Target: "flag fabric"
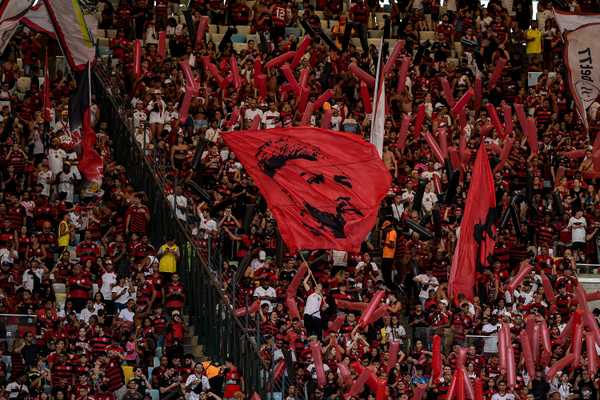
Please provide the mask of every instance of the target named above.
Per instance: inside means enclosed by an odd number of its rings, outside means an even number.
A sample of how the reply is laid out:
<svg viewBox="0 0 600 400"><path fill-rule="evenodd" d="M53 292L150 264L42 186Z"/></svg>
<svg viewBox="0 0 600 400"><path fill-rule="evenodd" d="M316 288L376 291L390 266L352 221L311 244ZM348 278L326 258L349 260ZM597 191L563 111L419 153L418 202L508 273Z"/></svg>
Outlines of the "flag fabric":
<svg viewBox="0 0 600 400"><path fill-rule="evenodd" d="M223 134L224 141L236 155L263 195L278 224L283 239L291 251L302 249L333 249L351 251L358 251L375 223L381 201L387 192L391 182L391 177L374 146L353 134L309 127L277 128L258 131L236 131Z"/></svg>
<svg viewBox="0 0 600 400"><path fill-rule="evenodd" d="M462 221L460 227L460 233L453 257L452 262L449 281L449 294L456 301L459 294L463 294L467 299L472 300L477 265L487 265L488 257L493 253L495 241L495 229L494 224L496 203L494 181L485 146L481 144L473 168L472 176Z"/></svg>
<svg viewBox="0 0 600 400"><path fill-rule="evenodd" d="M44 120L47 122L51 122L51 114L52 108L50 96L50 88L51 84L49 76L48 59L48 53L47 49L45 55L44 76L43 91L42 96L43 108L42 112Z"/></svg>
<svg viewBox="0 0 600 400"><path fill-rule="evenodd" d="M385 88L385 80L381 78L381 87L379 93L379 97L373 115L373 126L371 130L371 142L376 148L381 158L383 153L383 148L385 129L385 113L386 109Z"/></svg>
<svg viewBox="0 0 600 400"><path fill-rule="evenodd" d="M564 57L567 68L569 88L574 99L579 114L583 121L586 128L588 128L587 111L600 93L600 73L597 66L600 59L600 42L596 40L600 32L600 23L583 25L574 30L564 33Z"/></svg>
<svg viewBox="0 0 600 400"><path fill-rule="evenodd" d="M89 66L82 71L77 73L77 89L70 99L69 106L69 123L71 131L79 130L82 136L81 145L81 153L79 159L79 169L82 175L89 181L97 181L101 179L103 175L103 160L94 148L96 141L96 135L91 125L90 111L91 101L91 71Z"/></svg>
<svg viewBox="0 0 600 400"><path fill-rule="evenodd" d="M73 71L83 71L86 67L88 63L93 63L95 58L95 48L93 39L88 27L80 6L78 0L43 0L47 11L55 31L57 39L68 64Z"/></svg>
<svg viewBox="0 0 600 400"><path fill-rule="evenodd" d="M56 38L56 36L53 25L45 5L44 2L40 1L29 10L21 20L22 23L32 30L39 33L44 33L48 35L53 38Z"/></svg>
<svg viewBox="0 0 600 400"><path fill-rule="evenodd" d="M600 23L600 13L591 13L581 14L562 11L558 10L554 10L555 20L558 26L561 33L568 31L572 31L577 29L584 25L589 24L596 23Z"/></svg>
<svg viewBox="0 0 600 400"><path fill-rule="evenodd" d="M34 2L34 0L0 0L0 54L2 54L18 27L21 19L30 9Z"/></svg>

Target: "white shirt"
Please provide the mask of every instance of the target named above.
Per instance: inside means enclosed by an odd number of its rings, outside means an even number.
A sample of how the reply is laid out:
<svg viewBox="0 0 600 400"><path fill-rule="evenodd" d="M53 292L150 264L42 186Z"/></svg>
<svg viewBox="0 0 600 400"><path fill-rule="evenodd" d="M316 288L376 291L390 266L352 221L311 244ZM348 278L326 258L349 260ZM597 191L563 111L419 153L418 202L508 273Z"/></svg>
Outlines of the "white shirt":
<svg viewBox="0 0 600 400"><path fill-rule="evenodd" d="M183 221L187 221L186 210L187 210L188 202L186 197L182 195L175 196L171 194L166 197L168 202L172 207L174 206L177 218Z"/></svg>
<svg viewBox="0 0 600 400"><path fill-rule="evenodd" d="M404 207L403 204L400 204L392 203L392 206L391 206L393 214L394 219L395 219L398 221L400 221L404 211Z"/></svg>
<svg viewBox="0 0 600 400"><path fill-rule="evenodd" d="M140 122L143 121L145 122L147 119L147 114L142 110L136 110L135 112L134 110L133 116L134 128L138 128L140 126Z"/></svg>
<svg viewBox="0 0 600 400"><path fill-rule="evenodd" d="M586 230L587 224L585 219L583 216L580 218L571 217L569 220L568 227L572 229L572 242L586 242Z"/></svg>
<svg viewBox="0 0 600 400"><path fill-rule="evenodd" d="M267 287L266 290L263 286L259 286L254 290L253 295L253 296L258 298L263 297L269 297L276 298L276 293L275 289L271 287ZM273 307L272 303L268 300L261 300L261 306L266 303L269 307L269 312L271 312Z"/></svg>
<svg viewBox="0 0 600 400"><path fill-rule="evenodd" d="M437 290L439 283L436 277L432 276L428 276L427 274L421 274L414 277L414 281L421 284L421 290L419 294L419 297L427 299L429 296L429 290Z"/></svg>
<svg viewBox="0 0 600 400"><path fill-rule="evenodd" d="M492 400L515 400L515 396L513 394L509 393L503 394L505 395L500 395L499 393L495 393L492 397Z"/></svg>
<svg viewBox="0 0 600 400"><path fill-rule="evenodd" d="M432 192L427 192L423 194L423 197L422 204L426 211L431 211L433 207L437 202L438 200L436 194Z"/></svg>
<svg viewBox="0 0 600 400"><path fill-rule="evenodd" d="M19 392L24 393L29 393L28 388L25 384L19 385L17 382L13 381L7 385L5 389L9 394L9 399L15 399L19 396Z"/></svg>
<svg viewBox="0 0 600 400"><path fill-rule="evenodd" d="M73 203L74 189L74 184L77 180L81 180L81 176L77 168L71 167L68 173L61 173L58 177L59 182L58 187L58 192L65 192L66 196L65 201Z"/></svg>
<svg viewBox="0 0 600 400"><path fill-rule="evenodd" d="M263 118L263 114L262 110L258 109L253 110L249 109L246 109L244 113L244 118L246 122L246 124L251 124L256 116L258 114L262 122ZM260 126L257 128L260 129Z"/></svg>
<svg viewBox="0 0 600 400"><path fill-rule="evenodd" d="M312 316L316 318L320 318L320 309L322 300L322 296L315 292L308 296L305 306L304 311L304 315L308 315Z"/></svg>
<svg viewBox="0 0 600 400"><path fill-rule="evenodd" d="M63 163L67 156L66 152L62 149L48 149L48 158L50 171L52 171L52 175L56 175L63 170Z"/></svg>
<svg viewBox="0 0 600 400"><path fill-rule="evenodd" d="M267 110L263 115L262 121L266 128L267 129L271 129L280 126L280 113L277 111L273 111Z"/></svg>
<svg viewBox="0 0 600 400"><path fill-rule="evenodd" d="M126 289L125 293L118 297L114 300L115 303L124 304L128 303L127 302L130 298L134 299L136 298L135 293L131 293L127 290ZM112 297L112 293L116 294L120 294L122 290L128 288L127 286L123 287L119 286L115 286L112 288L111 299Z"/></svg>
<svg viewBox="0 0 600 400"><path fill-rule="evenodd" d="M88 323L91 316L93 315L97 315L97 310L94 308L91 312L86 306L80 313L79 319L85 322L86 323Z"/></svg>
<svg viewBox="0 0 600 400"><path fill-rule="evenodd" d="M121 310L118 316L118 318L123 320L126 321L133 322L134 320L135 314L136 313L131 311L127 308L125 308Z"/></svg>
<svg viewBox="0 0 600 400"><path fill-rule="evenodd" d="M200 383L203 392L210 390L210 385L209 380L207 376L203 375L199 377L194 374L190 374L186 380L185 386L193 390L187 392L186 390L185 397L186 400L199 400L200 396L197 392L196 394L193 389Z"/></svg>
<svg viewBox="0 0 600 400"><path fill-rule="evenodd" d="M104 272L101 277L102 284L100 290L100 291L103 296L105 300L111 300L112 296L112 288L117 282L117 277L115 272Z"/></svg>
<svg viewBox="0 0 600 400"><path fill-rule="evenodd" d="M51 170L46 170L48 171L40 171L37 176L37 183L41 185L42 185L42 190L41 194L45 196L50 196L50 183L53 177L53 174Z"/></svg>

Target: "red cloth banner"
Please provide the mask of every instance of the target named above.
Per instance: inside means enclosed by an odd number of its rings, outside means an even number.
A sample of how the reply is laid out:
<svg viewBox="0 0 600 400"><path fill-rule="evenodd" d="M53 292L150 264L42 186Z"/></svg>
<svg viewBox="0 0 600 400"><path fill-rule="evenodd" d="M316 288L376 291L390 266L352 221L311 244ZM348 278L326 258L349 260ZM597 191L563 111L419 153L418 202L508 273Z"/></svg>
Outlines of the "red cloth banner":
<svg viewBox="0 0 600 400"><path fill-rule="evenodd" d="M224 133L223 137L226 143L239 159L258 187L278 223L282 237L291 251L302 249L331 249L358 251L361 243L374 225L380 203L389 188L391 178L375 147L352 134L307 127L277 128L255 132L249 131Z"/></svg>

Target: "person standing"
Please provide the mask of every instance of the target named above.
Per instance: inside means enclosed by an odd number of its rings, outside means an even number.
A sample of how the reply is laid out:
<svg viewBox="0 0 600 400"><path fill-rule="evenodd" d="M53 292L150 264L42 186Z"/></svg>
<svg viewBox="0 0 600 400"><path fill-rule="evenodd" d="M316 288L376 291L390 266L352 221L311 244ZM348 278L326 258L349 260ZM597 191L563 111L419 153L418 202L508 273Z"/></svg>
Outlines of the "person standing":
<svg viewBox="0 0 600 400"><path fill-rule="evenodd" d="M308 336L316 335L320 340L322 336L322 323L320 310L323 302L322 288L321 284L316 284L313 292L307 298L304 309L304 325L307 331ZM313 275L309 273L304 280L303 284L306 291L310 293L310 286L308 283L308 279Z"/></svg>
<svg viewBox="0 0 600 400"><path fill-rule="evenodd" d="M162 273L166 273L171 274L177 272L177 262L180 257L180 252L178 247L173 238L170 238L167 242L160 247L158 252L159 260L159 271Z"/></svg>
<svg viewBox="0 0 600 400"><path fill-rule="evenodd" d="M230 357L225 362L224 381L223 390L223 396L224 400L232 400L236 398L236 393L243 392L244 384L243 378Z"/></svg>
<svg viewBox="0 0 600 400"><path fill-rule="evenodd" d="M394 265L393 265L396 249L397 233L392 224L389 218L383 222L381 229L381 237L383 241L382 261L381 268L385 284L390 290L394 291L399 290L392 278Z"/></svg>

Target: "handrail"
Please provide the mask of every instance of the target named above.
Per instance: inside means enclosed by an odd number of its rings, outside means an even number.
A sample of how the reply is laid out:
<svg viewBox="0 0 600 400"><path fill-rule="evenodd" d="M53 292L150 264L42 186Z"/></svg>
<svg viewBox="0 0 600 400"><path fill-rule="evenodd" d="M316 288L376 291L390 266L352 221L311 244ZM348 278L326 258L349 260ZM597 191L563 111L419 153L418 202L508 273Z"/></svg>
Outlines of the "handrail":
<svg viewBox="0 0 600 400"><path fill-rule="evenodd" d="M233 304L223 292L223 287L219 282L215 273L209 266L208 260L204 257L202 249L197 246L189 228L176 217L172 206L170 204L167 211L170 216L170 222L174 222L178 232L188 243L179 243L180 246L187 246L191 248L199 262L200 269L204 272L203 278L207 278L217 296L216 303L208 305L220 312L227 313L227 317L231 319L242 334L242 337L256 356L260 369L268 371L271 369L260 356L258 341L249 330L233 312ZM95 76L102 85L106 95L105 98L109 100L115 110L119 110L118 117L123 125L128 131L135 144L132 150L140 155L143 168L150 172L152 183L159 191L155 194L166 201L166 192L165 187L156 169L147 158L145 152L136 140L132 131L131 120L133 109L128 101L121 96L121 90L113 84L102 63L97 63L94 69ZM221 309L220 305L226 306L225 310ZM252 369L257 366L248 366Z"/></svg>

